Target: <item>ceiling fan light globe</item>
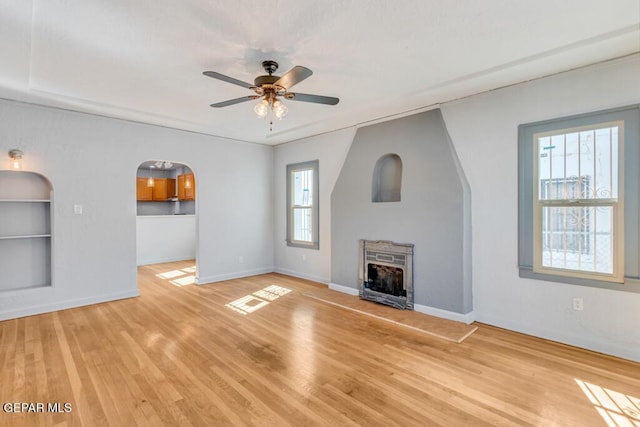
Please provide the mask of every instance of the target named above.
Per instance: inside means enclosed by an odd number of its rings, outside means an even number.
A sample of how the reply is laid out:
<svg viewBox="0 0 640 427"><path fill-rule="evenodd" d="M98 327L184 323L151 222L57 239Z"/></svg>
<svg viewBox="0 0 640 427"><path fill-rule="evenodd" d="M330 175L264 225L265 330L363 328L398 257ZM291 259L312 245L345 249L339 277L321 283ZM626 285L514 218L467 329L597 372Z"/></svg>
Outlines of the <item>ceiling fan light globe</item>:
<svg viewBox="0 0 640 427"><path fill-rule="evenodd" d="M269 109L269 104L267 100L263 99L259 103L255 105L254 110L258 117L262 119L266 117L268 113Z"/></svg>
<svg viewBox="0 0 640 427"><path fill-rule="evenodd" d="M280 120L285 117L288 113L288 108L281 101L277 100L273 103L273 111L276 117Z"/></svg>

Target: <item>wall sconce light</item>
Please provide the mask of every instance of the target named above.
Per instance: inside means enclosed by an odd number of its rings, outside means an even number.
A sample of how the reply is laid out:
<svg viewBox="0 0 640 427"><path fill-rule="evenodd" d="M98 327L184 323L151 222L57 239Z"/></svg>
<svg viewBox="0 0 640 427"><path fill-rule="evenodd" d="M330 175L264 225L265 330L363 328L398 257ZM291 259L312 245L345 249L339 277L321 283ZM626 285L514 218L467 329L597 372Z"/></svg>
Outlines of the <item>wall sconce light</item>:
<svg viewBox="0 0 640 427"><path fill-rule="evenodd" d="M15 170L21 170L23 166L23 154L22 150L14 149L9 151L10 163L10 169Z"/></svg>

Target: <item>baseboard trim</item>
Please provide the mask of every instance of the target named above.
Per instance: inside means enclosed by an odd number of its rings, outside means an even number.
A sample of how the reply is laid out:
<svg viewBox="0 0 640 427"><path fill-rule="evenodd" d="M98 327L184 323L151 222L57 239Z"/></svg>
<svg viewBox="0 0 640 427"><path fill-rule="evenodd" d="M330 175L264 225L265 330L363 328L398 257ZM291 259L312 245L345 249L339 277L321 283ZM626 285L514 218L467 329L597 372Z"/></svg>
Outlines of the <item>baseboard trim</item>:
<svg viewBox="0 0 640 427"><path fill-rule="evenodd" d="M359 295L359 293L358 289L346 286L333 283L329 283L329 289L355 296Z"/></svg>
<svg viewBox="0 0 640 427"><path fill-rule="evenodd" d="M417 304L414 303L414 310L421 313L437 317L460 322L467 324L472 324L475 320L475 313L472 311L468 313L464 314L449 311L428 306Z"/></svg>
<svg viewBox="0 0 640 427"><path fill-rule="evenodd" d="M588 350L633 361L640 363L640 350L633 350L632 347L622 346L618 344L609 342L598 341L574 334L560 333L554 330L534 327L494 316L478 314L477 319L478 322L524 334L529 335Z"/></svg>
<svg viewBox="0 0 640 427"><path fill-rule="evenodd" d="M201 276L197 278L196 282L198 285L202 285L210 283L213 283L241 278L270 273L274 272L274 267L265 267L263 268L255 269L223 274L212 276Z"/></svg>
<svg viewBox="0 0 640 427"><path fill-rule="evenodd" d="M0 321L41 314L62 310L80 307L90 305L108 302L140 296L137 286L135 290L126 291L100 295L85 298L73 299L51 303L34 305L18 309L0 312Z"/></svg>
<svg viewBox="0 0 640 427"><path fill-rule="evenodd" d="M303 279L325 284L325 285L329 283L329 279L322 277L308 274L288 269L282 268L275 268L274 272L286 275Z"/></svg>
<svg viewBox="0 0 640 427"><path fill-rule="evenodd" d="M189 255L179 256L165 257L163 258L145 259L137 263L137 266L141 266L155 264L180 261L191 260L195 259L195 254L191 254Z"/></svg>
<svg viewBox="0 0 640 427"><path fill-rule="evenodd" d="M422 305L414 303L414 311L440 318L461 322L467 324L473 323L475 320L475 315L473 311L467 314L463 314L452 312L445 310ZM329 289L355 296L359 295L358 289L333 283L329 283Z"/></svg>

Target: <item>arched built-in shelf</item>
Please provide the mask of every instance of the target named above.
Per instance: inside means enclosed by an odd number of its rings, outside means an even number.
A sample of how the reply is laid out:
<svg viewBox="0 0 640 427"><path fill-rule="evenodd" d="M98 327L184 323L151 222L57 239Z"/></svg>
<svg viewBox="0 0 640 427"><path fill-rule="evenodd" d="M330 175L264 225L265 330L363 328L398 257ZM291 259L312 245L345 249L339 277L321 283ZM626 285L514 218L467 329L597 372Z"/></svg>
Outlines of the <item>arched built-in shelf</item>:
<svg viewBox="0 0 640 427"><path fill-rule="evenodd" d="M396 154L386 154L378 159L374 168L372 180L372 202L401 202L402 173L402 159Z"/></svg>
<svg viewBox="0 0 640 427"><path fill-rule="evenodd" d="M0 293L5 291L47 286L51 285L51 185L45 177L36 173L19 171L0 171L0 269L2 276L0 283Z"/></svg>

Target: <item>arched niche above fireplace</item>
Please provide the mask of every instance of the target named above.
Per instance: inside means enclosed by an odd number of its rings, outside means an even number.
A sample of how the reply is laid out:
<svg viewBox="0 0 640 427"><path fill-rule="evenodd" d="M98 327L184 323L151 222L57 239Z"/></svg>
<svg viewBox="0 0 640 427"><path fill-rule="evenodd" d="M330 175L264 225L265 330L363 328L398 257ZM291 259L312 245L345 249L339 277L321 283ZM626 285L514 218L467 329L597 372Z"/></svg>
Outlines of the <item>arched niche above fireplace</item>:
<svg viewBox="0 0 640 427"><path fill-rule="evenodd" d="M396 154L391 154L384 155L378 159L374 168L372 180L372 202L397 202L401 201L402 169L402 159Z"/></svg>

